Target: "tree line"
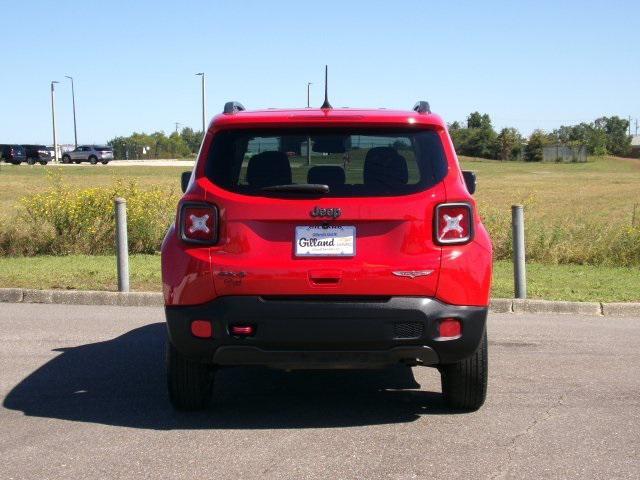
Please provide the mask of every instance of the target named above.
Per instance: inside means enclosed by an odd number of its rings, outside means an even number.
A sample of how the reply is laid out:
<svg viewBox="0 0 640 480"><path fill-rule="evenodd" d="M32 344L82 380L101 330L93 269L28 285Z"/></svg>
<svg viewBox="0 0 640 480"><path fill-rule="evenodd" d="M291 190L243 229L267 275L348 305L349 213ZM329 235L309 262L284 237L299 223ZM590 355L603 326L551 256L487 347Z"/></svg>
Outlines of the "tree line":
<svg viewBox="0 0 640 480"><path fill-rule="evenodd" d="M192 157L198 152L202 139L202 132L186 127L179 132L174 132L167 136L164 132L161 131L150 134L133 132L133 134L127 137L122 136L116 137L109 141L107 144L113 147L115 158L124 159L146 159L177 158Z"/></svg>
<svg viewBox="0 0 640 480"><path fill-rule="evenodd" d="M562 126L549 133L539 129L534 130L527 139L516 129L511 127L503 128L499 133L494 130L489 115L473 112L467 117L466 126L456 121L448 125L451 137L458 154L468 156L505 160L542 161L543 147L547 145L565 144L571 146L585 146L589 155L603 155L608 154L622 156L629 155L631 148L631 137L627 134L629 122L616 116L608 117L601 117L590 123L581 123L577 125Z"/></svg>
<svg viewBox="0 0 640 480"><path fill-rule="evenodd" d="M447 125L458 155L505 160L542 161L543 147L547 145L563 144L571 146L585 146L589 155L608 155L627 156L631 149L631 137L627 134L629 122L616 116L599 118L590 123L584 123L568 126L561 126L549 133L539 129L533 131L527 139L515 128L510 127L504 128L498 132L494 129L489 115L473 112L467 117L466 126L457 121ZM198 152L202 138L202 132L186 127L179 132L174 132L167 136L163 131L150 134L134 133L128 137L118 136L107 142L114 150L114 157L125 159L176 158L192 157Z"/></svg>

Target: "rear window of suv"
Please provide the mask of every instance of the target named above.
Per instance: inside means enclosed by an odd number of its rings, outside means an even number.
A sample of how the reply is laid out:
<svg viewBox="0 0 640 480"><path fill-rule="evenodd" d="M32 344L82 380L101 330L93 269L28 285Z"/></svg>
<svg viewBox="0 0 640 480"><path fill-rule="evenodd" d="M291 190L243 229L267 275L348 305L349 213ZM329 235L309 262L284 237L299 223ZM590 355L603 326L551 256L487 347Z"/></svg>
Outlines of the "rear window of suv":
<svg viewBox="0 0 640 480"><path fill-rule="evenodd" d="M447 172L447 163L439 134L433 130L363 129L325 129L316 130L248 130L232 129L216 133L206 164L206 175L213 183L226 190L248 195L277 196L284 192L274 192L273 187L288 185L327 185L329 191L322 196L391 196L415 193L428 189L442 180Z"/></svg>

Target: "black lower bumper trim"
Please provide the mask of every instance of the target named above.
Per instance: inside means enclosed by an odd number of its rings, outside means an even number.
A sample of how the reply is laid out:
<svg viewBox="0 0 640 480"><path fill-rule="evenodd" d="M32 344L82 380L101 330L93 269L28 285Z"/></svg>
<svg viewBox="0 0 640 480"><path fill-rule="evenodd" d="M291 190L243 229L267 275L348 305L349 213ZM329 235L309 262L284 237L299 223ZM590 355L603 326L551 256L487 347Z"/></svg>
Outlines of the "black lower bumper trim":
<svg viewBox="0 0 640 480"><path fill-rule="evenodd" d="M475 352L485 331L487 307L452 306L431 298L409 297L370 298L348 297L339 300L321 297L286 297L230 296L219 298L203 305L166 307L166 315L170 340L178 351L192 358L221 365L265 365L286 368L341 368L380 366L400 362L430 365L452 363L467 357ZM462 324L462 335L453 339L441 339L437 330L441 318L458 318ZM192 320L208 320L212 322L214 334L212 339L195 338L189 330ZM249 337L237 337L229 333L232 325L253 325L256 333Z"/></svg>
<svg viewBox="0 0 640 480"><path fill-rule="evenodd" d="M309 369L336 368L355 369L383 367L392 363L405 363L411 365L433 365L438 363L438 356L432 349L426 346L404 346L396 347L386 350L364 351L318 351L312 350L294 351L284 350L270 351L251 346L221 346L215 350L213 362L218 365L267 365L283 369L304 368Z"/></svg>

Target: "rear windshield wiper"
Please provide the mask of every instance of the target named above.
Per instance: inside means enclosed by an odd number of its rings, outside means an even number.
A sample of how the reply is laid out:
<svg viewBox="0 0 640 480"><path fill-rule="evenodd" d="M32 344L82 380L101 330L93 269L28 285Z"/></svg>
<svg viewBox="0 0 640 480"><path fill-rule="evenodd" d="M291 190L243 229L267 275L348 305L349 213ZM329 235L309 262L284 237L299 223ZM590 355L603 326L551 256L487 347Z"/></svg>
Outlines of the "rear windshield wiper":
<svg viewBox="0 0 640 480"><path fill-rule="evenodd" d="M284 185L279 185L269 186L261 188L262 191L273 192L293 193L314 194L324 194L329 193L330 190L328 185L322 184L286 184Z"/></svg>

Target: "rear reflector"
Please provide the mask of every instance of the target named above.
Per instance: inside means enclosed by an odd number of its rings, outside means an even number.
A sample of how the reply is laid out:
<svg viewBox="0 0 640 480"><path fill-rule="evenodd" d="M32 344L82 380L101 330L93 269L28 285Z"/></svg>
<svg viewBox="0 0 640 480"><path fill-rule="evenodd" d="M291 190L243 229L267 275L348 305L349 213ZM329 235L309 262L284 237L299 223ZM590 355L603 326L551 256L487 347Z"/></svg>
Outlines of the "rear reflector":
<svg viewBox="0 0 640 480"><path fill-rule="evenodd" d="M468 243L472 238L472 224L472 210L470 205L465 203L451 203L447 204L441 204L436 207L434 227L436 243L443 245Z"/></svg>
<svg viewBox="0 0 640 480"><path fill-rule="evenodd" d="M446 318L439 321L439 336L442 338L450 338L459 337L461 334L461 324L460 320L453 318Z"/></svg>
<svg viewBox="0 0 640 480"><path fill-rule="evenodd" d="M213 329L212 325L209 321L203 320L196 320L191 322L191 332L195 337L202 338L209 338L213 337Z"/></svg>
<svg viewBox="0 0 640 480"><path fill-rule="evenodd" d="M230 331L231 335L238 336L252 336L255 332L255 327L252 325L234 325L230 327Z"/></svg>
<svg viewBox="0 0 640 480"><path fill-rule="evenodd" d="M211 245L217 243L218 233L218 212L215 206L203 203L191 203L182 204L180 215L180 222L181 236L184 241L191 243L207 244Z"/></svg>

